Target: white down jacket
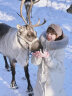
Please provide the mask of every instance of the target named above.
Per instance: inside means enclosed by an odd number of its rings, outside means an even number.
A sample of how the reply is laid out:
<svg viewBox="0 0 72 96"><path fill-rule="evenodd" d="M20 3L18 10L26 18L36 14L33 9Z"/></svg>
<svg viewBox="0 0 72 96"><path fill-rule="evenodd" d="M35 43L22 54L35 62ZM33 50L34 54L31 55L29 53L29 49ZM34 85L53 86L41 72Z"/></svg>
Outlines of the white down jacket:
<svg viewBox="0 0 72 96"><path fill-rule="evenodd" d="M65 96L64 87L63 89L64 85L63 87L64 83L64 77L65 73L64 62L64 49L68 43L68 39L65 35L64 38L62 40L54 41L51 42L51 41L46 40L46 38L45 34L43 34L40 36L40 40L43 47L43 51L46 50L48 51L50 55L49 56L48 58L38 58L34 56L32 56L31 62L36 65L38 65L38 71L36 85L34 89L34 96Z"/></svg>

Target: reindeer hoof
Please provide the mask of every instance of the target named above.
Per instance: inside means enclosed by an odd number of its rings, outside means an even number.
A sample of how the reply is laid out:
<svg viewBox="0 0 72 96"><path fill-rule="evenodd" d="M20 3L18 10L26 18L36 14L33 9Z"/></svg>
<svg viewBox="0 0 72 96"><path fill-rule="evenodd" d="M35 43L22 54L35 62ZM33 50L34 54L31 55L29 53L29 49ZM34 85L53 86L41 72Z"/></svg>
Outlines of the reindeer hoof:
<svg viewBox="0 0 72 96"><path fill-rule="evenodd" d="M18 89L18 87L16 83L17 82L12 82L10 86L12 89Z"/></svg>
<svg viewBox="0 0 72 96"><path fill-rule="evenodd" d="M34 96L34 93L32 92L27 92L28 96Z"/></svg>
<svg viewBox="0 0 72 96"><path fill-rule="evenodd" d="M5 68L7 71L11 71L11 69L9 65L7 64L6 63Z"/></svg>
<svg viewBox="0 0 72 96"><path fill-rule="evenodd" d="M9 67L5 69L8 71L11 71L11 68Z"/></svg>
<svg viewBox="0 0 72 96"><path fill-rule="evenodd" d="M32 86L30 86L32 85L28 86L27 91L28 92L32 92L33 90Z"/></svg>

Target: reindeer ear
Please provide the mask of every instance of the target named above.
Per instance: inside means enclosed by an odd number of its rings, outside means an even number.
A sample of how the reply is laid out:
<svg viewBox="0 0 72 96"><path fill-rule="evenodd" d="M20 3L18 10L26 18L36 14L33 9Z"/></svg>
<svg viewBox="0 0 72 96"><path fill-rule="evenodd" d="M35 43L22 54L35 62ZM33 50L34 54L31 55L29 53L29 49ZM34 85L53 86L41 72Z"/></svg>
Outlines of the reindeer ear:
<svg viewBox="0 0 72 96"><path fill-rule="evenodd" d="M21 27L18 23L17 25L17 29L20 29Z"/></svg>

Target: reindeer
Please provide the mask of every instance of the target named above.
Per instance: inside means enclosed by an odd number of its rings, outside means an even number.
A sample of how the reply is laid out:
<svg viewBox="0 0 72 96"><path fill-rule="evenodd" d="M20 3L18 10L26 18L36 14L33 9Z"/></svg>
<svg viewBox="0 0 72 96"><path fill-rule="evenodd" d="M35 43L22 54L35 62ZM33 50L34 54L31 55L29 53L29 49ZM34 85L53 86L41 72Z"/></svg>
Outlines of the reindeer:
<svg viewBox="0 0 72 96"><path fill-rule="evenodd" d="M72 3L69 8L66 10L67 12L72 14Z"/></svg>
<svg viewBox="0 0 72 96"><path fill-rule="evenodd" d="M29 25L23 16L22 14L22 10L25 0L23 0L21 1L20 10L20 15L23 20L24 21L26 25L22 25L24 26L17 25L17 28L15 28L3 23L0 24L0 54L1 52L4 56L8 57L10 62L12 75L11 87L14 88L18 88L16 83L15 76L15 63L17 62L23 66L24 66L25 75L27 79L28 85L27 87L28 91L32 91L33 90L31 85L28 71L28 63L29 55L29 51L35 51L41 48L41 45L37 37L37 33L35 32L33 28L36 27L40 26L46 23L45 19L44 21L41 25L40 22L40 20L38 20L37 24L33 25L32 24L30 20L30 10L31 12L32 5L32 3L33 5L32 0L31 1L31 6L28 14L29 14L28 16L29 20Z"/></svg>
<svg viewBox="0 0 72 96"><path fill-rule="evenodd" d="M25 3L26 14L26 19L28 23L28 13L30 8L31 2L31 0L26 0L25 1L24 5ZM33 5L40 1L40 0L35 1L37 0L32 0L33 1L32 4L33 2L32 6L33 8ZM31 19L32 17L32 8L31 9ZM21 1L23 0L19 0Z"/></svg>

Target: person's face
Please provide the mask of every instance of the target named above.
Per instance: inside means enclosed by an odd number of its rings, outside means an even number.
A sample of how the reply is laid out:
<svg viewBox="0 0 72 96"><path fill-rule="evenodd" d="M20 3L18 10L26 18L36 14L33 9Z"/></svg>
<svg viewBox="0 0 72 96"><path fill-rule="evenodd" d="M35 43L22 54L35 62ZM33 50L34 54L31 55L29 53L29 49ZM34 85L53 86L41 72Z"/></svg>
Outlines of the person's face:
<svg viewBox="0 0 72 96"><path fill-rule="evenodd" d="M46 33L46 37L48 41L53 41L57 38L56 34L50 33Z"/></svg>

